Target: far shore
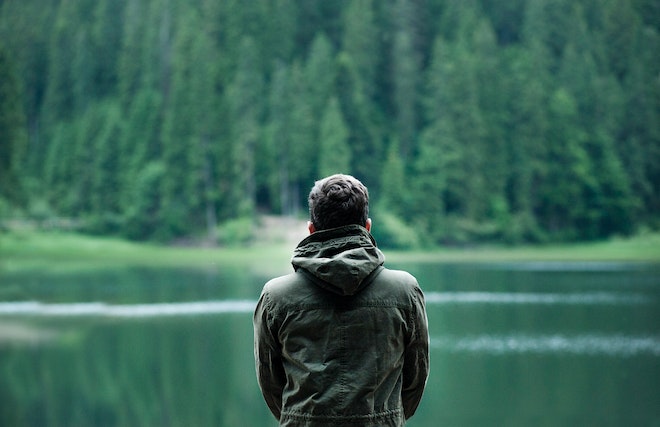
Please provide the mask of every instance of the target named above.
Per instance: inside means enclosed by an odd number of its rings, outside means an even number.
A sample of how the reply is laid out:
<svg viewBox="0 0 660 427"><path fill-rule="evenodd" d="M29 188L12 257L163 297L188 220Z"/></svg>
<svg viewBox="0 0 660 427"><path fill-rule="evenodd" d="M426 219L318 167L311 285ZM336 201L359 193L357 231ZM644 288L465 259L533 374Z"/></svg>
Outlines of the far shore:
<svg viewBox="0 0 660 427"><path fill-rule="evenodd" d="M67 232L23 230L0 233L0 271L20 271L36 269L81 269L118 267L122 266L211 268L219 266L228 266L273 272L285 271L291 268L289 262L296 242L291 239L260 241L249 245L226 247L168 246L149 243L138 243L111 237L97 237ZM565 244L512 246L491 244L466 248L437 248L403 251L383 248L388 263L435 263L540 262L635 262L660 263L660 233L649 233L628 238L614 238L606 241Z"/></svg>

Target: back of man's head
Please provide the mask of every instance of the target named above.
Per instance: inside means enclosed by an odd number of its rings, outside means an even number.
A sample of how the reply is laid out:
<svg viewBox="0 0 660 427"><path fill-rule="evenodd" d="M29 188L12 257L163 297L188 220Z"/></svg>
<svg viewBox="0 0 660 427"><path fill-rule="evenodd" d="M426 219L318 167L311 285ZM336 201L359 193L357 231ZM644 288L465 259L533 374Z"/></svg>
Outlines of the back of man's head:
<svg viewBox="0 0 660 427"><path fill-rule="evenodd" d="M358 180L350 175L336 174L317 181L311 191L308 199L310 214L310 219L316 230L324 230L354 224L365 226L369 213L369 197L367 188Z"/></svg>

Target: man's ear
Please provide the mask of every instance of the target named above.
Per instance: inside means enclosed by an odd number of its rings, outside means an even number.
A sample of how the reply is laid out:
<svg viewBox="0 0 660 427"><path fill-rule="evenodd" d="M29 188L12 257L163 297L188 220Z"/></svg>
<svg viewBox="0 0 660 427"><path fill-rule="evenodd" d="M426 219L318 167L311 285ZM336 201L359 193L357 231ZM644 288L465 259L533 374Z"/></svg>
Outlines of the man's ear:
<svg viewBox="0 0 660 427"><path fill-rule="evenodd" d="M308 229L311 235L312 234L316 231L314 224L310 221L308 221L307 226L308 224Z"/></svg>
<svg viewBox="0 0 660 427"><path fill-rule="evenodd" d="M370 232L371 230L372 222L371 218L368 218L365 224L365 228Z"/></svg>

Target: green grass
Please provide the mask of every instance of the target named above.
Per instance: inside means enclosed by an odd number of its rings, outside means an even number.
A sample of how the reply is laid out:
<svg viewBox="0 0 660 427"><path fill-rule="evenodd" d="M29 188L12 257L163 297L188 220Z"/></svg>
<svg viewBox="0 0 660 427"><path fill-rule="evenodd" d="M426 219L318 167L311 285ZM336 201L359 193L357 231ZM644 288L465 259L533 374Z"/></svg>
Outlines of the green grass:
<svg viewBox="0 0 660 427"><path fill-rule="evenodd" d="M132 242L116 238L87 236L73 233L23 231L0 234L0 268L5 270L48 269L73 270L120 266L183 267L209 267L220 265L244 266L255 270L262 269L267 271L276 268L278 264L289 262L292 249L278 244L228 248L178 247Z"/></svg>
<svg viewBox="0 0 660 427"><path fill-rule="evenodd" d="M78 269L120 266L186 267L209 267L221 265L231 265L269 272L288 271L293 247L290 243L265 242L247 247L220 248L176 247L130 242L116 238L94 237L70 233L31 231L14 231L0 235L0 268L6 270L46 269ZM601 261L660 262L660 233L650 233L627 239L621 238L600 242L539 246L480 246L467 249L449 248L440 248L432 250L404 252L384 249L388 262L494 262L517 261Z"/></svg>
<svg viewBox="0 0 660 427"><path fill-rule="evenodd" d="M654 233L628 238L616 238L605 241L531 246L497 246L487 245L465 249L440 249L423 252L396 252L390 254L389 259L399 262L495 262L518 261L586 261L621 262L660 262L660 234Z"/></svg>

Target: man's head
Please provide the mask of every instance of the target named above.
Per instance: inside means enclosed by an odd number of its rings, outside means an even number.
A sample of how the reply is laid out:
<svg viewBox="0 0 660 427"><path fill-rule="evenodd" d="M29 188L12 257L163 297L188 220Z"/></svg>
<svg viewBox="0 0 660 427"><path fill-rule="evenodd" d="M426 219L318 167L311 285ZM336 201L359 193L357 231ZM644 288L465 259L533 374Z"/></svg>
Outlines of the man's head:
<svg viewBox="0 0 660 427"><path fill-rule="evenodd" d="M308 199L310 215L310 232L318 231L347 225L356 224L370 229L371 222L369 218L369 197L367 188L358 180L350 175L336 174L317 181L311 191Z"/></svg>

